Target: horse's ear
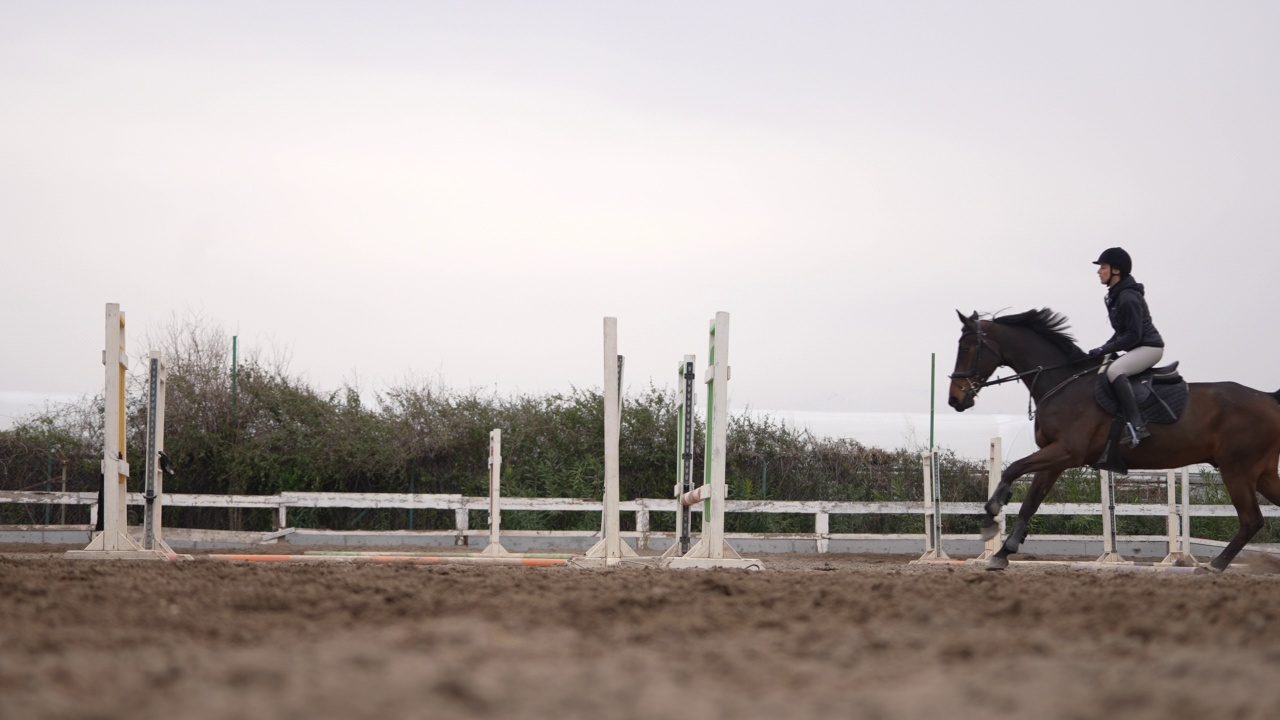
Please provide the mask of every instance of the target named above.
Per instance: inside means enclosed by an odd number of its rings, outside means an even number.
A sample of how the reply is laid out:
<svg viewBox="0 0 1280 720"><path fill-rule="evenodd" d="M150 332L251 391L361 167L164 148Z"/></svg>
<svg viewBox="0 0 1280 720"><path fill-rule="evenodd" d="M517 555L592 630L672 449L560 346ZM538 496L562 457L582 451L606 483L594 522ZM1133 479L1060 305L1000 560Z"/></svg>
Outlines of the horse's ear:
<svg viewBox="0 0 1280 720"><path fill-rule="evenodd" d="M966 317L963 313L956 309L957 314L960 319L962 323L966 328L971 327L977 320L977 315L976 311L972 317Z"/></svg>

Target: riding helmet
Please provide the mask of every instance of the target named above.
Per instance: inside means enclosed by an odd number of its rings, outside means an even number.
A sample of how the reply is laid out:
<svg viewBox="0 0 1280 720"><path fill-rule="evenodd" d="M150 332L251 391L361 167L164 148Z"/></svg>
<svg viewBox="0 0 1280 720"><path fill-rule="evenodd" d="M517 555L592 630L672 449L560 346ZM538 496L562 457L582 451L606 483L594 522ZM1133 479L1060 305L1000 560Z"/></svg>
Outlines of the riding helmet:
<svg viewBox="0 0 1280 720"><path fill-rule="evenodd" d="M1093 264L1097 265L1106 264L1117 270L1123 275L1130 275L1132 271L1132 261L1129 254L1122 248L1118 247L1112 247L1103 251L1099 257Z"/></svg>

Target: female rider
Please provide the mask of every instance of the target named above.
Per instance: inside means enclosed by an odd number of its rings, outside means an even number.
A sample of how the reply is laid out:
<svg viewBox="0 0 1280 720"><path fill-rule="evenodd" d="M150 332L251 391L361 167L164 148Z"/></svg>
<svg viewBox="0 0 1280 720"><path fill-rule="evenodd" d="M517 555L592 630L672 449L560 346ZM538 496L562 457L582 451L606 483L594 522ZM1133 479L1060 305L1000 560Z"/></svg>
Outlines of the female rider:
<svg viewBox="0 0 1280 720"><path fill-rule="evenodd" d="M1112 337L1102 346L1089 351L1089 356L1098 357L1121 351L1125 353L1111 363L1106 372L1113 390L1128 421L1129 430L1122 442L1127 445L1137 446L1141 439L1150 435L1140 414L1129 378L1154 366L1163 357L1164 341L1154 326L1144 295L1144 286L1132 278L1132 262L1128 253L1119 247L1105 249L1094 264L1099 266L1097 273L1101 282L1109 288L1105 300L1113 333Z"/></svg>

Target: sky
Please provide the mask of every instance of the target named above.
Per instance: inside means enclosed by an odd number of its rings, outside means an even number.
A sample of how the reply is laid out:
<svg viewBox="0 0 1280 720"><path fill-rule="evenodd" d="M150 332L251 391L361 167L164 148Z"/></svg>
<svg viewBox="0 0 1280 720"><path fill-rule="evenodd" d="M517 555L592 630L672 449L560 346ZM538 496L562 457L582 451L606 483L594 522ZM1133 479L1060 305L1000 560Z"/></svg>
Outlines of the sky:
<svg viewBox="0 0 1280 720"><path fill-rule="evenodd" d="M1066 314L1085 349L1110 336L1093 260L1109 245L1128 249L1168 351L1190 380L1235 380L1270 391L1280 387L1280 335L1273 281L1280 268L1280 4L1258 2L319 2L12 2L0 3L0 428L47 403L101 392L104 304L119 302L128 319L130 353L145 356L148 339L190 318L238 337L242 349L289 357L291 371L323 390L354 384L367 396L414 379L505 393L543 393L601 386L603 316L617 316L628 387L673 386L674 365L686 353L705 361L707 324L717 311L730 312L731 407L742 412L927 414L934 353L940 414L961 328L954 311L1015 312L1046 305ZM1009 385L986 389L972 414L1025 414L1026 390Z"/></svg>

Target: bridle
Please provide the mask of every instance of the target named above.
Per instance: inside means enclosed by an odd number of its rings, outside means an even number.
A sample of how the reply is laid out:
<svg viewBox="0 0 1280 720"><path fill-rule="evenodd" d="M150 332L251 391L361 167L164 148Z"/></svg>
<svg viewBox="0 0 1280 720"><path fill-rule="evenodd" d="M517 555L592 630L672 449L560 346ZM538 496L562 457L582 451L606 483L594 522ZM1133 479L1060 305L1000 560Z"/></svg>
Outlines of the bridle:
<svg viewBox="0 0 1280 720"><path fill-rule="evenodd" d="M988 342L987 335L976 322L975 328L963 330L961 337L972 334L977 336L972 366L968 371L954 373L949 376L951 380L967 380L968 384L964 389L964 401L975 399L983 388L1019 380L1028 376L1034 376L1029 387L1028 418L1034 418L1032 403L1034 399L1034 390L1040 376L1043 372L1072 366L1087 358L1080 358L1048 367L1038 366L1029 370L990 380L979 378L982 351L984 347L997 358L997 368L1006 364L1001 353ZM1050 390L1039 401L1043 402L1071 382L1094 371L1094 367L1073 375Z"/></svg>
<svg viewBox="0 0 1280 720"><path fill-rule="evenodd" d="M953 380L967 380L968 384L964 389L966 401L977 397L981 389L991 385L995 385L1017 379L1026 373L995 380L979 379L982 351L984 347L997 358L997 367L1005 364L1003 357L987 340L987 334L976 323L974 329L965 329L962 333L962 338L968 335L976 335L977 341L973 358L972 366L968 371L952 373L949 377Z"/></svg>

